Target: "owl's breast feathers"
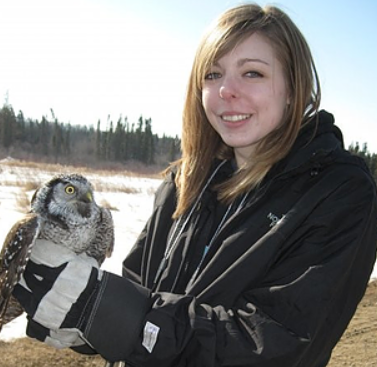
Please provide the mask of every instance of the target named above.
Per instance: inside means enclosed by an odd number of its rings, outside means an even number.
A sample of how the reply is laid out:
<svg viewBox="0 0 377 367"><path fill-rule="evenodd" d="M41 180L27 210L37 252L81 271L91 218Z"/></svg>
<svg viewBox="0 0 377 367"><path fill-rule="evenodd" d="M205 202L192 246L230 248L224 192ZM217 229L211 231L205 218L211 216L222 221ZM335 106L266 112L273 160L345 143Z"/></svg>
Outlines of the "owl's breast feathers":
<svg viewBox="0 0 377 367"><path fill-rule="evenodd" d="M100 207L100 214L97 218L95 223L93 224L94 228L94 235L86 249L85 253L89 256L95 258L100 266L101 266L106 258L111 256L113 251L114 243L114 226L112 216L110 210Z"/></svg>
<svg viewBox="0 0 377 367"><path fill-rule="evenodd" d="M51 218L43 221L43 225L39 237L53 242L68 248L78 254L85 253L89 256L95 258L101 266L106 257L110 257L114 244L114 227L111 212L107 209L96 206L96 210L93 210L92 215L84 220L77 221L73 220L65 219L65 226L61 225L62 218L58 221Z"/></svg>

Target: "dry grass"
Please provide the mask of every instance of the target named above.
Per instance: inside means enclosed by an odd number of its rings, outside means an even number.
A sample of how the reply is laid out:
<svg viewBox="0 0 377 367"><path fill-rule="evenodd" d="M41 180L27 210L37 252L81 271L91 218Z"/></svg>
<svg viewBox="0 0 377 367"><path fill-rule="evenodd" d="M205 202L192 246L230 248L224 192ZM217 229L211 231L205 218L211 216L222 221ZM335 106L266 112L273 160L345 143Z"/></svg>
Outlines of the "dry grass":
<svg viewBox="0 0 377 367"><path fill-rule="evenodd" d="M24 182L25 181L17 181L1 180L0 183L1 186L20 187L24 188L25 191L31 191L36 189L40 184L40 182L37 182L32 180Z"/></svg>
<svg viewBox="0 0 377 367"><path fill-rule="evenodd" d="M42 367L46 366L51 367L103 367L105 363L103 359L98 356L87 356L78 354L70 350L57 350L42 343L28 338L21 338L23 339L18 339L13 342L6 343L0 341L0 349L1 367Z"/></svg>
<svg viewBox="0 0 377 367"><path fill-rule="evenodd" d="M23 187L24 185L24 190L27 191L34 191L39 187L41 183L33 180L31 180L24 183Z"/></svg>
<svg viewBox="0 0 377 367"><path fill-rule="evenodd" d="M40 171L51 177L58 174L75 172L87 176L94 173L97 179L92 182L96 192L114 192L130 194L138 194L142 190L125 184L115 183L108 180L108 177L114 176L140 178L156 178L161 179L162 175L155 173L147 173L120 169L116 170L112 169L103 169L99 170L87 167L83 167L65 166L57 164L45 164L18 160L0 161L1 166L7 166L8 171L16 178L9 180L0 180L0 186L20 187L27 192L34 191L40 186L42 182L36 179L37 174L35 174L36 171ZM27 168L30 172L29 177L25 177L24 173L20 174L19 168Z"/></svg>
<svg viewBox="0 0 377 367"><path fill-rule="evenodd" d="M118 211L120 210L116 207L110 204L107 200L103 199L104 200L101 200L100 206L107 209L114 211Z"/></svg>
<svg viewBox="0 0 377 367"><path fill-rule="evenodd" d="M327 367L377 367L377 280L369 283L366 293L359 305L354 316L349 325L342 338L334 350L332 356L330 363Z"/></svg>
<svg viewBox="0 0 377 367"><path fill-rule="evenodd" d="M99 175L106 176L118 174L130 177L147 178L161 178L161 169L154 167L143 167L141 164L129 163L130 168L126 169L121 165L108 165L108 168L96 168L81 166L76 166L56 164L50 164L14 159L10 160L2 160L1 165L12 167L26 167L31 169L40 170L53 174L59 173L76 172L84 174L87 174L91 172L95 172Z"/></svg>
<svg viewBox="0 0 377 367"><path fill-rule="evenodd" d="M114 192L130 194L136 194L141 192L141 190L134 187L130 187L125 185L115 184L110 183L106 182L97 182L93 185L95 186L95 191L100 192Z"/></svg>
<svg viewBox="0 0 377 367"><path fill-rule="evenodd" d="M20 212L27 212L30 208L30 201L28 196L26 192L25 191L21 191L20 193L16 195L16 203L17 207Z"/></svg>

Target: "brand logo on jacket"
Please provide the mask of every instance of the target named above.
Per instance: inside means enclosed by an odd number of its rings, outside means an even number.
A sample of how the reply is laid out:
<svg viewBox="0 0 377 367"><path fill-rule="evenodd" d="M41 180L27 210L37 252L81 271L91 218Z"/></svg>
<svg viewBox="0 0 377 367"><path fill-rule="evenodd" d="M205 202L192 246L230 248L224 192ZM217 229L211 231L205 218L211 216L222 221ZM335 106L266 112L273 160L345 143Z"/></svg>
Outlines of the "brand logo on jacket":
<svg viewBox="0 0 377 367"><path fill-rule="evenodd" d="M158 326L148 321L147 321L144 328L143 338L142 345L147 349L149 353L152 353L154 347L157 341L157 339L160 329Z"/></svg>
<svg viewBox="0 0 377 367"><path fill-rule="evenodd" d="M283 214L281 218L280 218L276 215L270 212L267 216L267 218L271 221L270 226L271 228L278 224L284 217L284 216Z"/></svg>

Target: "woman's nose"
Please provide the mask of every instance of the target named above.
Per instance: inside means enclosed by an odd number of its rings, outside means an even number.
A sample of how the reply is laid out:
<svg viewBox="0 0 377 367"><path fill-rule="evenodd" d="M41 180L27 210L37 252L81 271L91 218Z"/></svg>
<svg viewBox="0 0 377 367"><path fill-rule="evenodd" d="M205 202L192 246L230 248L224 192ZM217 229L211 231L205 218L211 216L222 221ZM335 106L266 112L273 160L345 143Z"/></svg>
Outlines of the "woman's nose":
<svg viewBox="0 0 377 367"><path fill-rule="evenodd" d="M235 98L237 98L239 93L238 90L237 86L234 80L230 80L229 78L225 79L220 87L219 91L219 95L221 99L227 100Z"/></svg>

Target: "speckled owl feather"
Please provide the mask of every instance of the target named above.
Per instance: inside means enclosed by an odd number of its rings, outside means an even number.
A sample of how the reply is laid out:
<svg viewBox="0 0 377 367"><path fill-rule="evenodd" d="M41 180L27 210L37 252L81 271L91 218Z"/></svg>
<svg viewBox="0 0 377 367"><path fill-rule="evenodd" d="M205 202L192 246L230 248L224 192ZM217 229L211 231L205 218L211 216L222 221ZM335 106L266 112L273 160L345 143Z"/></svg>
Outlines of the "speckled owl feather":
<svg viewBox="0 0 377 367"><path fill-rule="evenodd" d="M94 199L92 185L84 176L77 174L57 175L37 189L31 200L31 211L27 214L13 226L6 237L0 256L0 327L20 315L23 311L21 307L11 294L22 274L30 257L33 245L39 239L49 240L59 245L67 247L78 254L84 253L96 259L100 266L107 257L111 256L114 244L114 227L111 212L107 209L98 206Z"/></svg>

